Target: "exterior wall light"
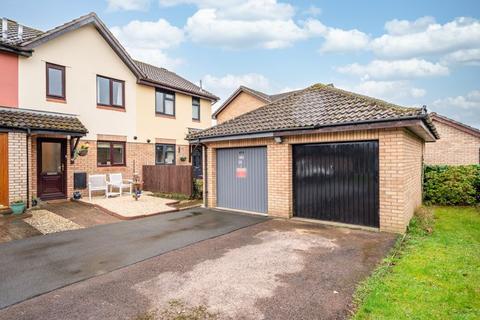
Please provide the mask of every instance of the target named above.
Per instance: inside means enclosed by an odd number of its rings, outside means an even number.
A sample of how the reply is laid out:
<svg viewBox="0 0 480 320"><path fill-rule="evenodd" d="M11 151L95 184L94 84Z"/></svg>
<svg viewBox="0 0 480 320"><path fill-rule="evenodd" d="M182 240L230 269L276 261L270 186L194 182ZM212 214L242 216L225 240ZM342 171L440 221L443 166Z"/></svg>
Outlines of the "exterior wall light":
<svg viewBox="0 0 480 320"><path fill-rule="evenodd" d="M277 144L281 144L283 142L283 138L279 136L275 137L274 136L274 140Z"/></svg>

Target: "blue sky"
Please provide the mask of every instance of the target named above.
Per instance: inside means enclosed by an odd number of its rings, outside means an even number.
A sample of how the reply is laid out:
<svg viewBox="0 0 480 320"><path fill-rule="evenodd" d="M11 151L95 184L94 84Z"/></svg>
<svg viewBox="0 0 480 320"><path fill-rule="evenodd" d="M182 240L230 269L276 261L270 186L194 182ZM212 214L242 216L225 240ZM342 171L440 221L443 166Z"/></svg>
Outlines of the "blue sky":
<svg viewBox="0 0 480 320"><path fill-rule="evenodd" d="M304 87L317 82L332 83L337 87L369 95L406 106L426 105L430 109L479 128L480 122L480 1L291 1L269 0L125 0L85 1L23 0L21 6L14 0L2 0L2 14L23 24L45 30L92 11L96 12L135 58L168 68L196 83L201 79L206 88L224 99L241 84L269 93L274 93Z"/></svg>

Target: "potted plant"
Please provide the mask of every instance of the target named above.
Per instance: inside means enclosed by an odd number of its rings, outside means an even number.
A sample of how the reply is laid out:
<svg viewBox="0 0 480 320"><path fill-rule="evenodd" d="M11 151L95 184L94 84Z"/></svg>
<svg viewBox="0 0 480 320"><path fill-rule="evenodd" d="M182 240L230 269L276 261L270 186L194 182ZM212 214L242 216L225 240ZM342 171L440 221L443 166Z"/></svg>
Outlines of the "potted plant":
<svg viewBox="0 0 480 320"><path fill-rule="evenodd" d="M22 200L17 200L13 202L12 202L10 206L11 210L12 210L13 214L22 214L25 210L25 202Z"/></svg>
<svg viewBox="0 0 480 320"><path fill-rule="evenodd" d="M88 154L89 146L88 142L87 142L83 144L82 144L79 149L78 151L78 155L81 156L86 156Z"/></svg>
<svg viewBox="0 0 480 320"><path fill-rule="evenodd" d="M186 162L187 158L186 156L181 156L180 159L180 161L184 162L185 160Z"/></svg>
<svg viewBox="0 0 480 320"><path fill-rule="evenodd" d="M89 148L89 144L90 143L86 142L79 147L74 150L74 153L73 160L76 160L78 156L82 156L82 157L87 155L88 153Z"/></svg>
<svg viewBox="0 0 480 320"><path fill-rule="evenodd" d="M38 199L34 196L32 196L32 200L31 201L32 207L34 207L38 205Z"/></svg>

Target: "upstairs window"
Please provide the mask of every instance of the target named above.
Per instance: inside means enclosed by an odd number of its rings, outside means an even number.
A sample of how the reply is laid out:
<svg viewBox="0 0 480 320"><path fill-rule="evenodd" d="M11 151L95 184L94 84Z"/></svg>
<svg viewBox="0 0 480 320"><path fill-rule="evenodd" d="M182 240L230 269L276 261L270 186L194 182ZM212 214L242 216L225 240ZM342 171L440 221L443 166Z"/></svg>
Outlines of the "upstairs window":
<svg viewBox="0 0 480 320"><path fill-rule="evenodd" d="M171 164L175 164L175 145L173 144L156 144L155 161L157 165Z"/></svg>
<svg viewBox="0 0 480 320"><path fill-rule="evenodd" d="M195 120L200 120L200 98L194 97L192 97L192 119Z"/></svg>
<svg viewBox="0 0 480 320"><path fill-rule="evenodd" d="M155 107L156 113L161 114L172 116L175 116L175 93L161 90L156 89L156 102Z"/></svg>
<svg viewBox="0 0 480 320"><path fill-rule="evenodd" d="M65 67L63 66L52 64L50 63L46 63L46 94L48 98L51 98L65 100Z"/></svg>
<svg viewBox="0 0 480 320"><path fill-rule="evenodd" d="M124 81L114 79L97 75L97 105L104 106L119 108L125 108L124 99Z"/></svg>

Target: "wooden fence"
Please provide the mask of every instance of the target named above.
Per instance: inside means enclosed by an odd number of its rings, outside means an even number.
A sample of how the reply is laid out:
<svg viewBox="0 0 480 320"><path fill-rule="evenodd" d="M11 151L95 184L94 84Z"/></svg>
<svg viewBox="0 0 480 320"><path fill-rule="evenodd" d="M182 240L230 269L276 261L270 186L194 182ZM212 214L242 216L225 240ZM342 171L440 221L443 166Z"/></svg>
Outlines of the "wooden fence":
<svg viewBox="0 0 480 320"><path fill-rule="evenodd" d="M180 193L191 196L193 191L193 185L192 166L186 165L143 165L143 183L144 181L143 189L148 191L157 192L176 193Z"/></svg>

